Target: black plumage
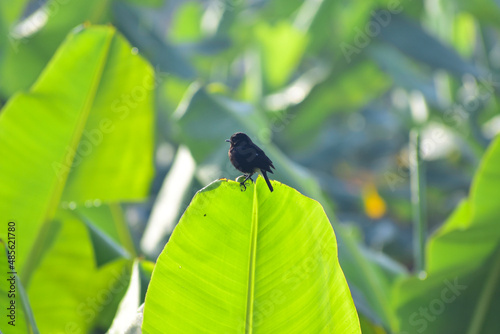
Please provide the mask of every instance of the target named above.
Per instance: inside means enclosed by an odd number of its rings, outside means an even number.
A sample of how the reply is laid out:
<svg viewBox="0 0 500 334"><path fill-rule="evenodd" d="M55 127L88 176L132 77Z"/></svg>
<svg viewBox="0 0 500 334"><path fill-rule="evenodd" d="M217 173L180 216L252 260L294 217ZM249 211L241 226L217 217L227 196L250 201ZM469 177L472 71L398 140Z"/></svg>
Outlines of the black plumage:
<svg viewBox="0 0 500 334"><path fill-rule="evenodd" d="M232 135L231 138L225 141L230 143L230 148L228 154L230 160L234 167L245 174L246 178L241 184L245 187L244 183L256 172L260 172L263 176L271 192L274 191L266 172L273 173L271 168L275 168L271 160L267 156L262 149L255 145L249 137L245 133L239 132Z"/></svg>

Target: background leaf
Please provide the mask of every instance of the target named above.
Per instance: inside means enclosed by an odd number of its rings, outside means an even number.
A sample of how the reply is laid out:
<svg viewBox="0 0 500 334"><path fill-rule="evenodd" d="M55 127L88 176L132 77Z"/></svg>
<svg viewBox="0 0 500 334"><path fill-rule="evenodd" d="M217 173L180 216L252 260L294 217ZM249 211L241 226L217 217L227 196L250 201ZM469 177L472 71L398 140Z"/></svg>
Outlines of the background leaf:
<svg viewBox="0 0 500 334"><path fill-rule="evenodd" d="M500 328L496 319L498 308L494 298L500 294L500 247L500 235L496 218L499 214L496 197L493 190L499 186L500 174L497 167L500 162L500 138L497 138L488 150L474 179L471 193L468 200L460 205L443 227L429 240L427 253L428 263L428 277L423 280L412 278L402 282L395 291L395 301L401 320L409 319L409 321L401 321L401 329L413 333L417 333L427 329L433 332L450 331L473 333L496 333ZM438 317L445 320L435 321ZM428 317L421 310L426 310ZM457 314L461 314L459 318L455 318Z"/></svg>
<svg viewBox="0 0 500 334"><path fill-rule="evenodd" d="M82 205L86 202L140 199L147 193L147 182L152 175L151 96L152 71L150 67L138 56L131 54L129 45L110 27L95 27L82 30L69 37L29 93L19 94L10 100L0 116L0 155L12 163L0 165L0 178L2 184L0 214L21 225L29 224L29 229L20 229L19 236L23 241L19 245L18 268L22 279L24 272L24 263L36 238L48 237L39 232L43 223L52 219L61 199ZM117 150L115 145L119 142L130 142ZM131 100L126 104L120 99L127 94ZM135 88L139 88L141 93L134 102ZM24 117L25 110L30 110L31 117ZM27 200L30 204L30 210L24 210ZM2 229L0 236L6 235Z"/></svg>
<svg viewBox="0 0 500 334"><path fill-rule="evenodd" d="M59 212L56 218L63 223L52 248L48 251L31 280L28 290L37 323L41 332L56 331L63 331L69 328L80 328L83 332L87 332L95 326L102 328L108 328L118 306L118 302L124 294L128 285L132 262L120 259L99 267L94 261L93 249L89 234L85 224L74 217L71 212Z"/></svg>

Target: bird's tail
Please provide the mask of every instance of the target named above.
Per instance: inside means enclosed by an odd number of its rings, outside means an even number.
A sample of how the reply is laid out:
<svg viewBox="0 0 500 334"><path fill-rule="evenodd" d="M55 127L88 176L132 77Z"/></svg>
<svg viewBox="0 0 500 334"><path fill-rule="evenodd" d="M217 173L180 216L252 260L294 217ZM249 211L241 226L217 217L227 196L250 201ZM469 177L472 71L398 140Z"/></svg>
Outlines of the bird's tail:
<svg viewBox="0 0 500 334"><path fill-rule="evenodd" d="M261 169L261 172L271 192L273 192L273 188L269 179L267 175L267 172L266 171Z"/></svg>

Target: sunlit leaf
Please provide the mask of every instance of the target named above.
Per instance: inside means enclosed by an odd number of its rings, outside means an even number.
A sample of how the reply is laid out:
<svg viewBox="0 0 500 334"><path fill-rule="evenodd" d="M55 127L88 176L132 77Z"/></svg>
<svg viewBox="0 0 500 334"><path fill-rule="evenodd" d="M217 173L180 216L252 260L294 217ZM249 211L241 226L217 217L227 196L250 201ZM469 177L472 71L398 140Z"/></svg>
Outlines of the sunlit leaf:
<svg viewBox="0 0 500 334"><path fill-rule="evenodd" d="M40 333L37 327L32 311L27 294L22 283L17 275L16 246L19 240L16 239L17 229L17 225L12 222L7 222L6 229L13 228L9 236L6 240L0 240L0 279L5 283L0 286L0 303L4 306L5 312L4 321L2 328L4 334L27 333L39 334Z"/></svg>
<svg viewBox="0 0 500 334"><path fill-rule="evenodd" d="M84 333L95 327L108 328L120 301L126 290L130 277L131 262L123 259L111 262L98 268L94 260L93 249L89 234L85 224L78 219L70 212L59 211L56 219L62 223L53 246L48 252L39 265L31 280L28 292L35 317L41 333L64 332L70 328L74 330L79 329Z"/></svg>
<svg viewBox="0 0 500 334"><path fill-rule="evenodd" d="M243 332L264 333L360 333L359 322L350 293L338 261L335 237L331 226L320 204L279 183L274 183L274 193L269 191L263 179L259 177L256 186L249 186L243 193L238 183L231 181L216 181L197 194L181 220L157 262L146 298L143 327L143 332L222 333L239 333Z"/></svg>
<svg viewBox="0 0 500 334"><path fill-rule="evenodd" d="M19 238L24 241L19 244L18 268L21 278L28 279L51 233L40 233L42 224L52 219L61 199L65 199L67 206L77 206L96 199L103 202L140 199L146 195L153 171L152 160L152 70L141 57L130 52L130 47L116 32L114 28L97 26L83 29L69 36L36 83L29 92L16 95L9 101L0 114L0 153L2 160L0 167L0 215L27 227L19 229ZM25 278L23 265L29 257L30 264ZM0 237L4 238L6 231L0 230ZM36 237L38 241L36 249L32 248Z"/></svg>
<svg viewBox="0 0 500 334"><path fill-rule="evenodd" d="M500 214L497 195L500 184L500 172L498 168L500 161L500 136L492 143L484 157L474 179L469 199L460 205L441 229L429 240L427 252L428 277L422 280L414 278L403 281L396 287L394 301L398 311L401 329L411 333L420 333L424 330L431 332L497 333L500 329L497 317L500 307L498 296L500 296L500 235L497 218Z"/></svg>

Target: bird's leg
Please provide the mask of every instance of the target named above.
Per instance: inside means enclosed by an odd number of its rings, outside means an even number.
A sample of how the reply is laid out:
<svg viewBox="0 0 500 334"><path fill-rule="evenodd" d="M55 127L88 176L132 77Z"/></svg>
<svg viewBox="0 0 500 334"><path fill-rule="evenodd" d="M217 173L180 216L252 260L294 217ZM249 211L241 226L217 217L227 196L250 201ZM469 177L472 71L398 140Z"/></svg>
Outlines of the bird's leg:
<svg viewBox="0 0 500 334"><path fill-rule="evenodd" d="M246 177L244 181L242 182L245 183L249 178L252 182L253 184L253 179L251 178L253 175L253 173L250 174L244 176L246 176Z"/></svg>
<svg viewBox="0 0 500 334"><path fill-rule="evenodd" d="M245 182L249 179L252 181L253 184L253 179L250 177L254 174L252 173L250 174L246 174L243 176L246 176L245 181L244 179L241 183L240 181L240 188L242 185L244 189L241 190L244 191L246 190L246 188Z"/></svg>

